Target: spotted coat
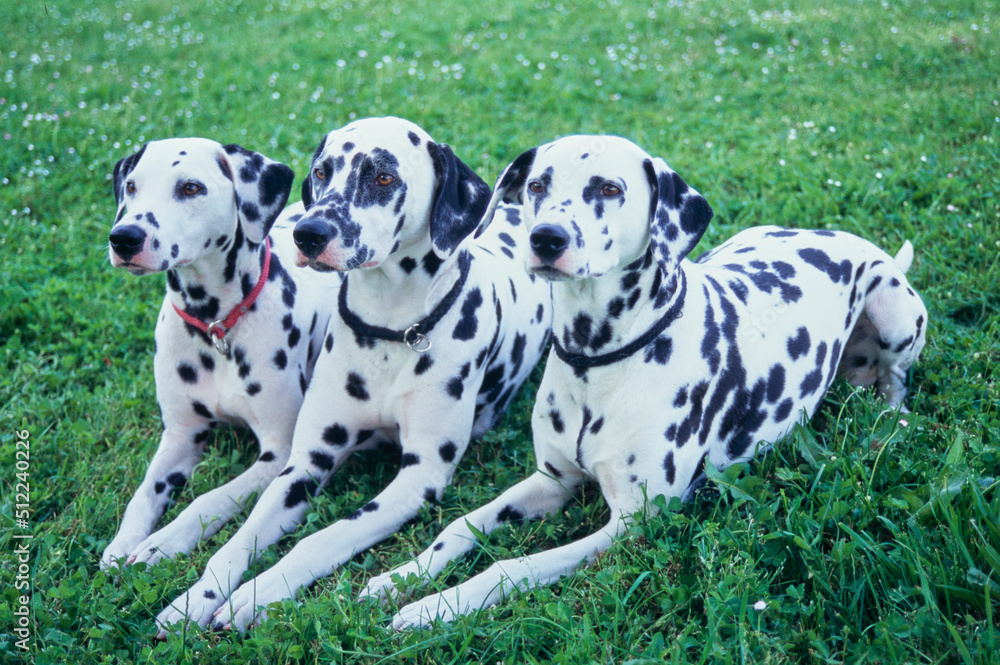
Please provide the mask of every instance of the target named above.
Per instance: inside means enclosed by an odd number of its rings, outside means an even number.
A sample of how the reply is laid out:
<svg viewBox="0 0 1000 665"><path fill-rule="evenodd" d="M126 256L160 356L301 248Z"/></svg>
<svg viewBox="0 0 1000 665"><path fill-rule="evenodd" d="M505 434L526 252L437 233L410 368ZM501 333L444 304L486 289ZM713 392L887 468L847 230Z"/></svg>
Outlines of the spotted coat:
<svg viewBox="0 0 1000 665"><path fill-rule="evenodd" d="M292 227L302 209L298 205L281 212L291 190L293 175L288 167L242 147L193 138L153 141L117 163L112 176L118 211L110 236L110 263L135 275L166 273L167 290L155 327L154 377L163 426L162 438L144 478L124 512L118 532L103 553L102 564L109 567L119 561L152 563L192 549L200 540L213 534L276 476L287 460L295 421L320 350L341 278L296 267ZM210 430L221 425L248 426L260 442L260 456L242 475L195 499L179 516L158 531L152 532L174 495L185 485L210 440ZM230 348L223 355L203 331L181 319L177 309L206 324L223 319L249 295L261 279L267 255L264 238L270 238L269 273L254 302L224 337Z"/></svg>
<svg viewBox="0 0 1000 665"><path fill-rule="evenodd" d="M331 326L334 340L324 346L295 431L291 457L278 479L266 490L241 530L211 559L201 579L159 615L163 627L184 619L241 629L267 615L262 608L333 572L352 556L398 530L425 503L440 498L470 440L482 434L502 413L541 356L551 324L551 289L549 283L523 270L528 238L517 207L502 208L488 234L476 240L471 235L489 202L490 188L444 144L436 143L418 126L395 117L360 120L326 135L316 151L302 193L307 212L294 229L302 263L322 271L345 271L345 281ZM305 539L272 568L239 587L249 557L293 530L304 517L309 500L351 453L387 441L400 448L400 473L381 493L324 530Z"/></svg>
<svg viewBox="0 0 1000 665"><path fill-rule="evenodd" d="M902 407L905 373L924 345L928 314L905 277L913 249L907 242L895 259L863 239L843 232L798 230L767 226L746 230L693 263L686 258L704 232L713 214L706 200L665 164L622 138L577 135L524 152L502 175L490 204L522 203L530 236L529 270L554 282L553 344L531 417L538 471L482 508L453 522L416 561L371 580L364 596L392 594L394 575L438 574L450 560L474 547L477 532L488 532L511 519L536 518L557 510L587 478L596 480L611 509L611 521L600 531L569 545L516 560L503 561L461 585L405 606L393 620L398 628L451 618L497 602L514 589L551 583L610 545L630 516L644 509L646 497L689 497L703 478L707 461L718 469L750 458L812 415L839 369L853 385L875 385L892 407Z"/></svg>

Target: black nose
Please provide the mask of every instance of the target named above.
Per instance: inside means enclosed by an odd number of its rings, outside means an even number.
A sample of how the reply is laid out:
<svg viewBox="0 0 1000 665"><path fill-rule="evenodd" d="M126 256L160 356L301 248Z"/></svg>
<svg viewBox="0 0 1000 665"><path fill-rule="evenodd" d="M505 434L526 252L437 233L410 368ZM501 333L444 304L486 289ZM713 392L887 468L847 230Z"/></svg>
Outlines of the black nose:
<svg viewBox="0 0 1000 665"><path fill-rule="evenodd" d="M293 232L294 241L302 254L311 259L316 258L324 249L335 234L335 229L328 223L312 219L306 219L298 222Z"/></svg>
<svg viewBox="0 0 1000 665"><path fill-rule="evenodd" d="M141 227L134 225L124 225L126 226L117 227L112 231L109 237L110 244L114 252L120 257L126 261L141 251L147 234Z"/></svg>
<svg viewBox="0 0 1000 665"><path fill-rule="evenodd" d="M553 261L559 257L569 245L570 237L566 230L559 226L545 224L534 227L530 235L530 244L533 252L541 259L547 261Z"/></svg>

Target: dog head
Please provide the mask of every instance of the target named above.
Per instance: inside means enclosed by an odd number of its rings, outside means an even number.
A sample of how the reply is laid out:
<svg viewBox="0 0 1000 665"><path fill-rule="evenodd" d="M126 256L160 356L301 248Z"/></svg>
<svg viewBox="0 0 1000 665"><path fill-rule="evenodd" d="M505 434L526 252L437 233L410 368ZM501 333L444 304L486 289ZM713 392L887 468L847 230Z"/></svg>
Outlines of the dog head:
<svg viewBox="0 0 1000 665"><path fill-rule="evenodd" d="M250 242L261 243L286 202L294 179L294 173L286 166L236 145L223 146L207 139L185 138L151 142L114 165L113 184L118 210L110 237L110 260L115 267L123 267L135 275L166 270L193 262L205 254L233 242L240 231Z"/></svg>
<svg viewBox="0 0 1000 665"><path fill-rule="evenodd" d="M429 241L434 252L442 258L450 255L475 228L489 200L490 188L445 145L436 143L419 127L405 120L390 117L358 120L327 135L314 154L311 170L302 187L302 197L307 213L296 225L294 237L300 252L300 263L319 269L347 270L380 266L397 251Z"/></svg>
<svg viewBox="0 0 1000 665"><path fill-rule="evenodd" d="M550 280L580 279L602 275L613 269L632 264L649 250L665 275L670 275L701 238L713 214L706 200L660 159L651 157L630 141L615 136L571 136L531 149L517 157L502 173L478 232L485 230L500 202L522 204L531 246L526 268Z"/></svg>

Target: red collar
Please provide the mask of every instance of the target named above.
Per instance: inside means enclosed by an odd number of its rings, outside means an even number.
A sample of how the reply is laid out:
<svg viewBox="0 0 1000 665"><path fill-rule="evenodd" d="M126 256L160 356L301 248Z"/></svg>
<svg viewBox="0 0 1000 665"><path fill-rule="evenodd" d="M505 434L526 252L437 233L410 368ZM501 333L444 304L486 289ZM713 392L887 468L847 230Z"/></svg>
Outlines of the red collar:
<svg viewBox="0 0 1000 665"><path fill-rule="evenodd" d="M187 323L207 334L212 340L217 351L224 355L229 355L229 342L225 338L226 333L234 327L243 314L245 314L254 303L262 290L268 278L271 252L270 247L270 238L265 241L265 260L259 280L252 290L225 318L207 324L180 309L177 305L172 303L179 316Z"/></svg>

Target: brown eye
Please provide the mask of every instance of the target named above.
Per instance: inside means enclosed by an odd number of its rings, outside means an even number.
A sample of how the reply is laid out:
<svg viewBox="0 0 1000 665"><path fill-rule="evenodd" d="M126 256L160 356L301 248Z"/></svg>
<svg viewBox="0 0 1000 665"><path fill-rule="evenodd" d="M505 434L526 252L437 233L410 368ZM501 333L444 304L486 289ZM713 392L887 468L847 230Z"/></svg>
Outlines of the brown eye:
<svg viewBox="0 0 1000 665"><path fill-rule="evenodd" d="M133 181L128 181L125 187L127 194L134 195L136 191L135 185Z"/></svg>
<svg viewBox="0 0 1000 665"><path fill-rule="evenodd" d="M378 174L376 179L378 184L382 186L386 186L392 184L395 180L395 176L385 173Z"/></svg>
<svg viewBox="0 0 1000 665"><path fill-rule="evenodd" d="M535 180L529 182L527 187L530 192L538 194L542 192L544 188L540 181Z"/></svg>
<svg viewBox="0 0 1000 665"><path fill-rule="evenodd" d="M321 167L316 167L313 172L314 176L320 181L325 180L325 173Z"/></svg>
<svg viewBox="0 0 1000 665"><path fill-rule="evenodd" d="M606 184L602 187L601 192L602 196L607 197L613 197L617 196L621 193L621 189L617 186L612 184Z"/></svg>
<svg viewBox="0 0 1000 665"><path fill-rule="evenodd" d="M190 196L194 196L198 194L201 190L201 186L199 184L192 182L187 182L183 187L183 191L185 195Z"/></svg>

